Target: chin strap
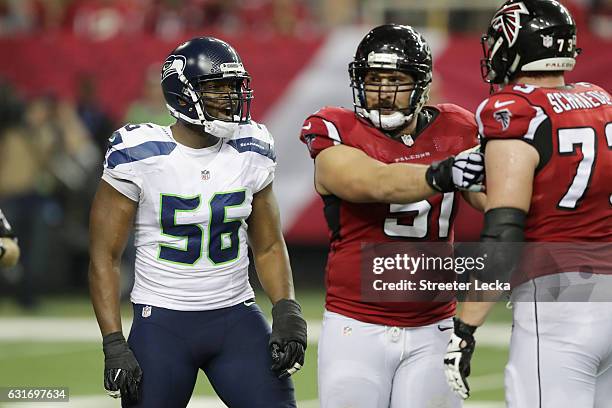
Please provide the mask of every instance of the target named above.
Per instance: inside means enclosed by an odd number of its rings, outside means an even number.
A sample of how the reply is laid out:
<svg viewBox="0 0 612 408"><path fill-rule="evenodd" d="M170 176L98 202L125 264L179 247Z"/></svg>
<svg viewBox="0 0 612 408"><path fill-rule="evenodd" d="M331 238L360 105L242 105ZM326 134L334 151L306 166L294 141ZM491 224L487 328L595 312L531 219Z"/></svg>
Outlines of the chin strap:
<svg viewBox="0 0 612 408"><path fill-rule="evenodd" d="M380 128L384 130L392 130L398 128L411 121L414 115L412 114L405 116L402 112L396 111L391 114L385 115L381 115L379 110L370 110L360 109L362 115L370 120L375 126Z"/></svg>
<svg viewBox="0 0 612 408"><path fill-rule="evenodd" d="M235 122L228 122L217 120L211 121L204 121L204 131L209 134L210 134L219 138L223 138L228 139L232 138L234 134L238 128L239 124Z"/></svg>
<svg viewBox="0 0 612 408"><path fill-rule="evenodd" d="M238 122L229 122L218 120L193 119L186 115L185 115L173 108L169 104L165 104L173 117L188 123L202 127L203 131L216 137L229 139L232 138L238 128L239 124Z"/></svg>

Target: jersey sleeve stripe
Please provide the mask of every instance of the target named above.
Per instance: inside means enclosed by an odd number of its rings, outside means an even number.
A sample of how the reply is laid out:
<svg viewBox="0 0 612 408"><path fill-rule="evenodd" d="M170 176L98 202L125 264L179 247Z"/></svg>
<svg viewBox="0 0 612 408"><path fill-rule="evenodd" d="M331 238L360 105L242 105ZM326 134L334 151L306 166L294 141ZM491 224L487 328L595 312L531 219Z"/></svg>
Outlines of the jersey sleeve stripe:
<svg viewBox="0 0 612 408"><path fill-rule="evenodd" d="M333 123L328 121L324 119L322 119L322 120L325 125L326 126L329 138L333 140L335 145L341 144L342 142L338 131Z"/></svg>
<svg viewBox="0 0 612 408"><path fill-rule="evenodd" d="M536 116L530 121L527 132L524 137L525 139L533 141L535 136L536 131L542 122L546 120L548 117L543 110L543 109L537 106L532 106L536 111Z"/></svg>
<svg viewBox="0 0 612 408"><path fill-rule="evenodd" d="M481 118L481 114L489 99L485 99L478 107L476 111L475 116L477 122L478 128L478 132L481 137L484 137L484 126Z"/></svg>
<svg viewBox="0 0 612 408"><path fill-rule="evenodd" d="M176 148L176 143L172 142L168 142L150 141L136 146L114 151L109 154L107 161L107 165L109 169L113 169L119 165L143 160L151 157L163 155L168 155Z"/></svg>
<svg viewBox="0 0 612 408"><path fill-rule="evenodd" d="M270 144L256 138L251 137L247 137L228 141L227 144L236 149L239 153L248 152L252 152L257 153L266 157L275 162L276 158L274 150Z"/></svg>

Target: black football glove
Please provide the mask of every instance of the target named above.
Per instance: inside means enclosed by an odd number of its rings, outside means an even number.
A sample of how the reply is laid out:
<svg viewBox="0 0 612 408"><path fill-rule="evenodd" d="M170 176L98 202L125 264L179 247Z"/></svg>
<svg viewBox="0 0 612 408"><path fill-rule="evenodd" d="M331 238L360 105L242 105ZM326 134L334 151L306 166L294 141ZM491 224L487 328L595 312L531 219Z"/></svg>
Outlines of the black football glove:
<svg viewBox="0 0 612 408"><path fill-rule="evenodd" d="M461 319L454 317L454 331L451 336L444 359L445 373L450 388L463 399L469 398L469 386L467 382L467 378L470 374L470 363L475 347L475 340L473 335L477 327L464 323Z"/></svg>
<svg viewBox="0 0 612 408"><path fill-rule="evenodd" d="M271 369L276 372L280 379L288 377L300 370L304 363L305 350L307 346L307 325L302 316L300 305L295 300L287 299L282 299L275 304L272 309L273 324L269 342L270 349L273 363Z"/></svg>
<svg viewBox="0 0 612 408"><path fill-rule="evenodd" d="M15 239L15 236L12 230L11 226L1 210L0 211L0 238L8 238Z"/></svg>
<svg viewBox="0 0 612 408"><path fill-rule="evenodd" d="M103 349L105 357L104 380L104 387L110 397L117 398L122 397L130 403L136 403L139 398L139 387L142 376L142 371L126 340L121 332L114 332L103 337Z"/></svg>
<svg viewBox="0 0 612 408"><path fill-rule="evenodd" d="M426 175L426 180L432 189L445 193L460 190L464 190L477 192L485 190L482 182L484 178L484 158L483 154L472 149L460 153L456 156L451 156L441 161L432 163L427 170Z"/></svg>

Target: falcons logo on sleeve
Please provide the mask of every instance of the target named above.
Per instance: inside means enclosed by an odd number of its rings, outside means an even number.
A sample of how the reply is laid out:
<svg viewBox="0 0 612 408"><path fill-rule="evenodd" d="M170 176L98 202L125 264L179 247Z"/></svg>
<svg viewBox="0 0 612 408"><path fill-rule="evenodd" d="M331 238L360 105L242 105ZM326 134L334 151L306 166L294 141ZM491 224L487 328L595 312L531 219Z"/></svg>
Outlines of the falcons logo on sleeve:
<svg viewBox="0 0 612 408"><path fill-rule="evenodd" d="M493 113L493 115L494 119L502 125L502 131L503 131L507 130L510 124L510 120L512 116L511 112L507 109L503 109Z"/></svg>
<svg viewBox="0 0 612 408"><path fill-rule="evenodd" d="M519 2L508 5L497 12L493 18L492 23L493 28L498 31L502 31L508 43L508 47L512 47L518 37L519 29L521 28L520 21L520 14L530 14L523 2Z"/></svg>

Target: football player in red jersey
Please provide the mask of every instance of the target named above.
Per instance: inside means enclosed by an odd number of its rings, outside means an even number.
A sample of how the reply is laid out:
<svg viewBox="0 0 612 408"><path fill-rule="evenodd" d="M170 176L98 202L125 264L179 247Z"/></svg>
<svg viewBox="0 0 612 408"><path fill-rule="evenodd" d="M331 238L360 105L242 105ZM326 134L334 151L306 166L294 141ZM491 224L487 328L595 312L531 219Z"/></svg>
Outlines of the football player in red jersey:
<svg viewBox="0 0 612 408"><path fill-rule="evenodd" d="M480 240L502 249L507 242L544 242L571 243L574 248L612 242L612 185L609 178L612 173L612 99L607 91L590 83L565 83L564 72L573 69L577 55L575 22L565 7L553 0L513 0L505 2L494 16L483 40L483 78L499 89L479 105L476 116L485 156L487 198L484 229ZM604 302L584 302L585 298L571 297L575 290L566 290L574 283L585 284L587 276L595 291L608 287L612 258L603 259L604 265L597 270L589 268L599 255L580 252L564 260L559 271L531 267L524 282L513 289L513 330L505 378L507 406L512 408L579 407L612 407L612 305L609 291ZM466 378L470 370L470 359L475 346L473 333L484 321L491 305L484 303L465 303L459 313L444 362L449 383L464 399L469 395ZM566 282L553 301L545 302L554 281ZM513 264L507 258L513 251L496 253L509 267ZM595 273L585 276L582 272L589 269Z"/></svg>
<svg viewBox="0 0 612 408"><path fill-rule="evenodd" d="M354 110L335 107L325 107L304 120L301 136L315 162L315 187L324 202L331 243L326 272L326 301L322 332L319 343L318 368L319 399L323 408L348 407L360 408L439 407L459 407L462 401L447 387L441 362L450 334L455 302L366 302L361 295L360 266L362 243L449 241L453 238L453 222L457 209L458 189L479 189L475 185L482 177L481 154L467 151L477 145L477 127L472 114L459 106L448 104L426 106L432 75L431 51L425 39L410 26L384 25L371 30L360 43L349 69L354 98ZM484 193L465 193L474 206L483 207Z"/></svg>

